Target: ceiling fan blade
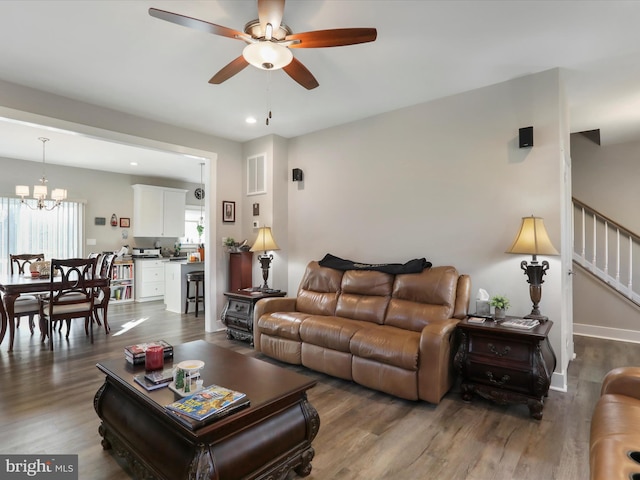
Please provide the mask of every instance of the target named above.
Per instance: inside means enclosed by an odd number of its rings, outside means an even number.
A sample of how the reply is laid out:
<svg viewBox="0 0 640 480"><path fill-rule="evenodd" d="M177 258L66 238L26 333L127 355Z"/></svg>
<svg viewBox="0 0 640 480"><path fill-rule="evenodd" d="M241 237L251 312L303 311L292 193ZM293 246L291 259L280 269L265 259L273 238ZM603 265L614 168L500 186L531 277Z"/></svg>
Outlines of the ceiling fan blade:
<svg viewBox="0 0 640 480"><path fill-rule="evenodd" d="M375 41L377 37L377 30L374 28L346 28L342 29L337 29L321 30L287 35L284 41L297 40L300 42L289 45L289 48L314 48L343 46L363 43Z"/></svg>
<svg viewBox="0 0 640 480"><path fill-rule="evenodd" d="M284 11L285 0L258 0L258 15L260 24L263 32L266 32L266 25L271 24L274 32L278 30L282 22Z"/></svg>
<svg viewBox="0 0 640 480"><path fill-rule="evenodd" d="M305 88L309 90L313 89L319 86L319 84L315 78L307 68L299 61L294 57L292 61L286 66L282 69L294 80L298 83Z"/></svg>
<svg viewBox="0 0 640 480"><path fill-rule="evenodd" d="M210 79L208 83L215 84L220 84L233 76L238 73L250 64L241 55L228 64L219 71Z"/></svg>
<svg viewBox="0 0 640 480"><path fill-rule="evenodd" d="M153 8L149 8L149 14L154 17L160 19L183 26L205 32L231 38L237 38L241 39L247 36L245 33L229 28L211 23L201 20L179 14Z"/></svg>

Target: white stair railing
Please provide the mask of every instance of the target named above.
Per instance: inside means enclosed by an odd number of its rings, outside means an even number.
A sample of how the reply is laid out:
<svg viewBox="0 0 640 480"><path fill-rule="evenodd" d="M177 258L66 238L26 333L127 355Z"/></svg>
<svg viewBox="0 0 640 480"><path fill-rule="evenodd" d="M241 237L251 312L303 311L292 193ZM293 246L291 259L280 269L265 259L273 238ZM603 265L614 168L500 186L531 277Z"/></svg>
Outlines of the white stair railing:
<svg viewBox="0 0 640 480"><path fill-rule="evenodd" d="M574 239L573 260L601 280L636 304L640 305L640 289L633 285L640 285L640 237L634 233L591 208L574 198L573 202L574 220ZM610 264L615 264L615 272L610 271ZM634 258L638 259L634 265Z"/></svg>

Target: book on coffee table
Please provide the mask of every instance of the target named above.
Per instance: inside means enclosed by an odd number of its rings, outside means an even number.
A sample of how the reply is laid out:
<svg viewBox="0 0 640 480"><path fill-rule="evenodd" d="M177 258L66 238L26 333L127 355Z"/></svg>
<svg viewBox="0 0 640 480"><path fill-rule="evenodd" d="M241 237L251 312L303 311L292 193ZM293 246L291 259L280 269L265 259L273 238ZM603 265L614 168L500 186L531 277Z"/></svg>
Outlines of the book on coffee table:
<svg viewBox="0 0 640 480"><path fill-rule="evenodd" d="M136 365L145 363L146 349L152 346L162 346L164 349L164 358L173 357L173 346L163 340L155 340L157 341L146 342L128 346L124 348L125 359L130 363Z"/></svg>
<svg viewBox="0 0 640 480"><path fill-rule="evenodd" d="M216 385L211 385L199 391L193 395L178 400L164 407L184 424L193 429L207 422L227 415L231 412L249 405L249 400L244 393L235 391Z"/></svg>
<svg viewBox="0 0 640 480"><path fill-rule="evenodd" d="M161 384L170 383L173 379L173 368L166 368L162 370L151 371L144 374L145 379L155 384Z"/></svg>
<svg viewBox="0 0 640 480"><path fill-rule="evenodd" d="M139 374L134 376L134 381L140 385L148 391L150 391L166 387L168 387L169 383L156 383L151 381L147 379L145 374Z"/></svg>

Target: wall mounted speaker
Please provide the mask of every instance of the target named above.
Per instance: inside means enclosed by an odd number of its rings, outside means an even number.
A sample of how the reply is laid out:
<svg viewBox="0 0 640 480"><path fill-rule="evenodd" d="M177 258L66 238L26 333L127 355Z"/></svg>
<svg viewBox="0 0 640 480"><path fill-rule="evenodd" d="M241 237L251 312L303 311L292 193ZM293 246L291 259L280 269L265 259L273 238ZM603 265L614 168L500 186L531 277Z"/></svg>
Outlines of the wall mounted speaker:
<svg viewBox="0 0 640 480"><path fill-rule="evenodd" d="M303 172L302 170L298 168L294 168L292 171L292 180L295 181L303 181Z"/></svg>
<svg viewBox="0 0 640 480"><path fill-rule="evenodd" d="M519 128L519 148L524 148L533 147L533 126L528 126L530 127Z"/></svg>

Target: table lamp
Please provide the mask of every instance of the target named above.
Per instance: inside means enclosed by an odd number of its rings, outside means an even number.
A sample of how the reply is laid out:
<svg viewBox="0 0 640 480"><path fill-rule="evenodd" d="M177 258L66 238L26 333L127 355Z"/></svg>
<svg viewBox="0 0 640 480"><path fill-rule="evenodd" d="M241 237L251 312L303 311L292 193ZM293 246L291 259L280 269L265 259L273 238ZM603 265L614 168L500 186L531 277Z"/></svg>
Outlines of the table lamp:
<svg viewBox="0 0 640 480"><path fill-rule="evenodd" d="M552 244L550 240L543 222L543 218L533 216L528 217L523 217L521 226L512 245L505 253L520 254L528 254L532 255L532 261L528 265L526 260L521 262L521 268L528 277L529 289L530 297L533 304L532 312L523 318L531 318L545 321L549 318L540 314L539 303L541 299L543 277L550 266L546 260L541 263L537 262L537 255L559 255L559 253Z"/></svg>
<svg viewBox="0 0 640 480"><path fill-rule="evenodd" d="M262 251L264 253L258 256L261 265L264 283L262 287L259 288L262 290L270 290L267 281L268 280L270 264L273 258L273 254L267 254L267 250L280 250L272 235L270 227L261 227L258 232L258 236L250 250L252 252Z"/></svg>

